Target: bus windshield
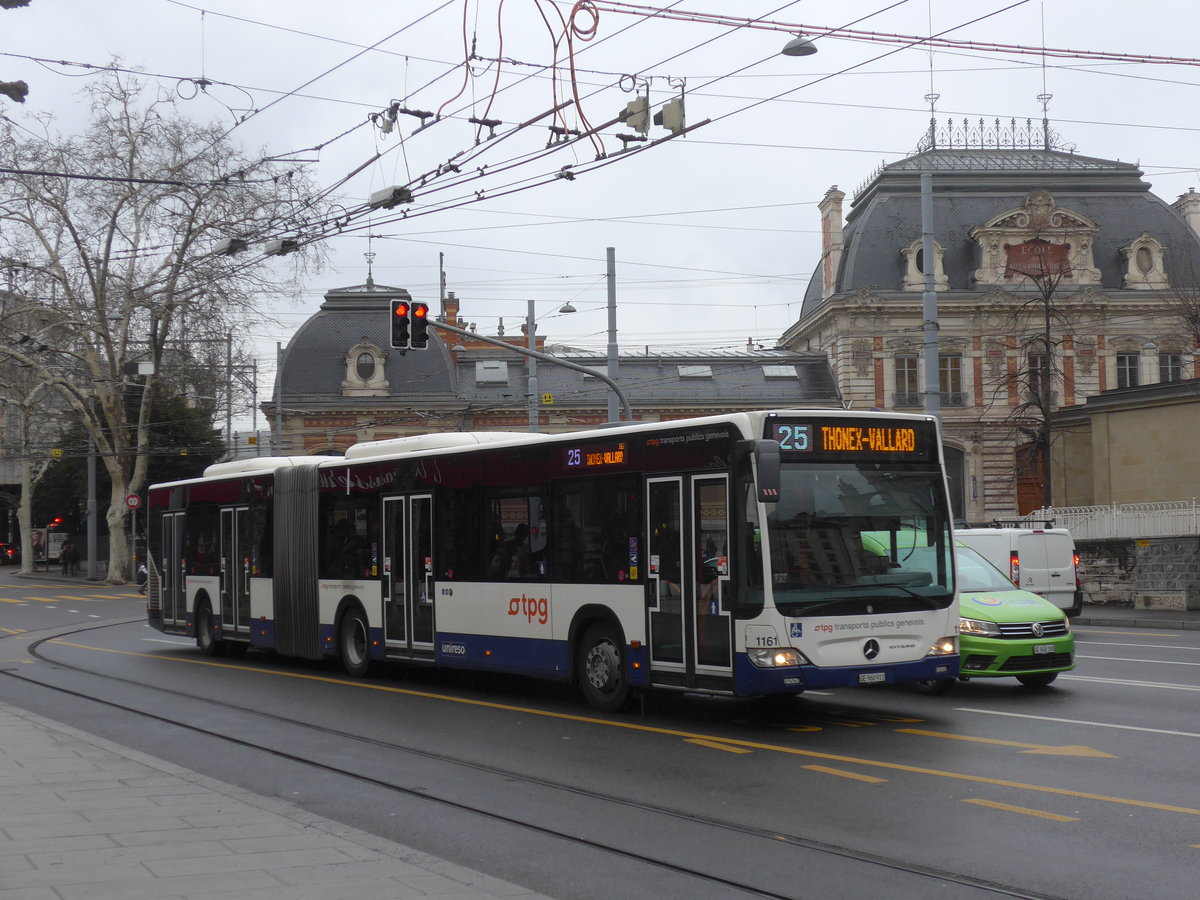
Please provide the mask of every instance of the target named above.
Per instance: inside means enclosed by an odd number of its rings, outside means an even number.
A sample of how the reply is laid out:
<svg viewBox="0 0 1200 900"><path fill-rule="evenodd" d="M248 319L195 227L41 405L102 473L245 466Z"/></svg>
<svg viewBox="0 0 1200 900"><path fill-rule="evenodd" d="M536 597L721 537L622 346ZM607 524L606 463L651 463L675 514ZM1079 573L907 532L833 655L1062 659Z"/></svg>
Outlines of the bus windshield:
<svg viewBox="0 0 1200 900"><path fill-rule="evenodd" d="M835 464L783 464L780 499L770 510L766 524L771 582L776 606L786 614L841 614L945 608L953 601L953 569L949 554L950 530L941 475L926 468L900 468L879 463Z"/></svg>

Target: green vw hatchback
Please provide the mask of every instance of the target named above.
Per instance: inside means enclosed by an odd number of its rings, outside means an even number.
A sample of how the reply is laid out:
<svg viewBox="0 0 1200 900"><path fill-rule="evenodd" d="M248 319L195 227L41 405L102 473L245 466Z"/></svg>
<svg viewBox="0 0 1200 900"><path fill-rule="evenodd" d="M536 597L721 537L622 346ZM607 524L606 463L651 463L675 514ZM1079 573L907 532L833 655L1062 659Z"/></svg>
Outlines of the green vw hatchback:
<svg viewBox="0 0 1200 900"><path fill-rule="evenodd" d="M1061 609L1035 594L1019 589L997 569L973 549L960 544L956 552L960 598L960 679L1012 676L1028 687L1043 687L1053 682L1059 673L1074 668L1074 641L1067 618ZM921 682L918 688L926 693L944 693L954 684L953 680Z"/></svg>

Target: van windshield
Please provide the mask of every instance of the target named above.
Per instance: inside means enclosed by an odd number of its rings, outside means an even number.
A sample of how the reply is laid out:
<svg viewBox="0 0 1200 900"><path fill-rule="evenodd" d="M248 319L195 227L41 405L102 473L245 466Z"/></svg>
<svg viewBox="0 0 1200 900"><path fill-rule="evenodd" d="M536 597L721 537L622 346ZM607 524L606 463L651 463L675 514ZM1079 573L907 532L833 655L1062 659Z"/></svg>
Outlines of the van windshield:
<svg viewBox="0 0 1200 900"><path fill-rule="evenodd" d="M941 473L927 468L902 469L881 464L783 464L779 502L773 505L766 523L773 594L776 606L789 615L867 612L890 612L947 607L954 597L953 567L949 555L950 533Z"/></svg>

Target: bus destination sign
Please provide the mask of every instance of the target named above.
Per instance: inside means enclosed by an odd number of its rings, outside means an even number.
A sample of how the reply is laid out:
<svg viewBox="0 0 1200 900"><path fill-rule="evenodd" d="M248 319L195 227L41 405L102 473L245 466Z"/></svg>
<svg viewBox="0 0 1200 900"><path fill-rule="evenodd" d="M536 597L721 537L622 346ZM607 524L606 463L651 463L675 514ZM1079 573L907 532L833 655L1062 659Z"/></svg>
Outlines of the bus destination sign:
<svg viewBox="0 0 1200 900"><path fill-rule="evenodd" d="M603 468L622 465L627 462L626 447L624 441L610 445L587 447L574 447L566 449L564 458L565 466L569 469L590 469Z"/></svg>
<svg viewBox="0 0 1200 900"><path fill-rule="evenodd" d="M903 457L926 457L931 450L924 438L925 430L916 424L854 420L819 422L772 422L768 436L779 443L781 453L785 456L798 454L817 455L828 458L865 457L876 459Z"/></svg>

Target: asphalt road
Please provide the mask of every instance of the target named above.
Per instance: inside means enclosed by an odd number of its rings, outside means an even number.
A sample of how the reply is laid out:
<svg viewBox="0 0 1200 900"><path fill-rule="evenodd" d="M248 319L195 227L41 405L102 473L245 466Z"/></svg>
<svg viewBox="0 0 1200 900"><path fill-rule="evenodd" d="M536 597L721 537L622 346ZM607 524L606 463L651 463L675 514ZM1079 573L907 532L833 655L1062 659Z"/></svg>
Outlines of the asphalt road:
<svg viewBox="0 0 1200 900"><path fill-rule="evenodd" d="M1200 632L1089 626L1077 628L1078 668L1044 691L1025 689L1010 679L972 681L939 698L890 687L813 693L783 705L659 695L638 712L597 716L562 688L534 682L399 670L356 683L334 668L251 654L244 660L206 660L190 643L147 628L136 592L42 578L33 584L0 574L0 669L3 700L177 763L565 900L604 897L937 897L1174 898L1192 896L1200 848L1200 780L1195 772L1200 735ZM37 648L49 662L26 652L39 638L60 632L64 635Z"/></svg>

